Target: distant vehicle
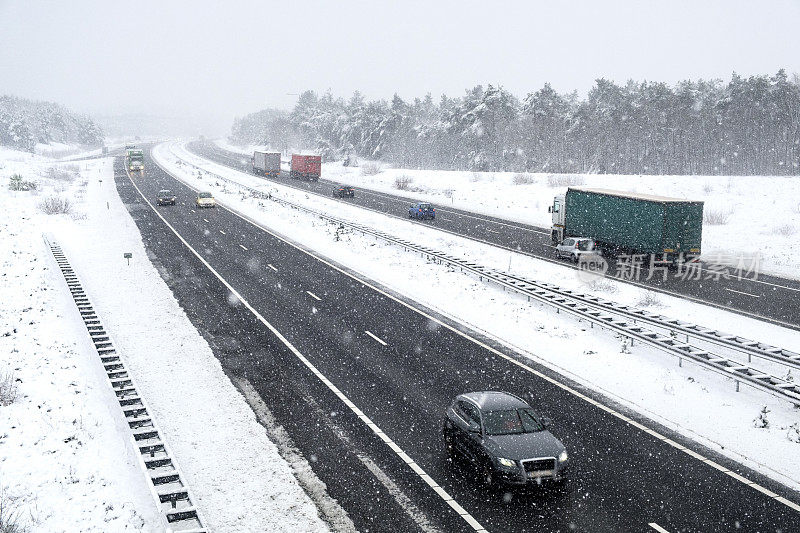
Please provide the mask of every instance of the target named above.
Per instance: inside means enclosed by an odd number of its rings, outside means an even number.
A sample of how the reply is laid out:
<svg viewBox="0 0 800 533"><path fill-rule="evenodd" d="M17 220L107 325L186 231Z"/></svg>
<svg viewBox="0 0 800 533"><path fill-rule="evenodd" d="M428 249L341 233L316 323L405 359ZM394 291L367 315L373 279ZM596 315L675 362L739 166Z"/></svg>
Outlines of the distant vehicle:
<svg viewBox="0 0 800 533"><path fill-rule="evenodd" d="M408 212L408 218L424 219L428 219L435 220L435 210L430 204L426 203L419 203L410 205Z"/></svg>
<svg viewBox="0 0 800 533"><path fill-rule="evenodd" d="M281 154L277 152L254 151L254 154L251 160L254 174L263 175L270 177L278 177L281 170Z"/></svg>
<svg viewBox="0 0 800 533"><path fill-rule="evenodd" d="M681 255L699 255L701 251L703 212L703 202L628 192L580 187L569 187L565 195L555 196L553 205L548 210L552 215L551 239L554 245L569 237L585 237L593 239L599 248L644 254L666 255L669 261L675 261Z"/></svg>
<svg viewBox="0 0 800 533"><path fill-rule="evenodd" d="M580 260L593 259L602 256L601 251L597 248L595 243L592 239L577 237L570 237L565 239L555 247L557 258L567 257L576 263Z"/></svg>
<svg viewBox="0 0 800 533"><path fill-rule="evenodd" d="M176 205L176 196L172 191L164 189L159 191L157 197L157 205Z"/></svg>
<svg viewBox="0 0 800 533"><path fill-rule="evenodd" d="M451 459L464 458L477 468L484 482L488 485L503 484L521 486L549 481L563 482L567 477L568 454L565 447L548 429L552 420L541 416L524 400L510 393L489 391L467 393L457 396L445 413L443 435L446 450Z"/></svg>
<svg viewBox="0 0 800 533"><path fill-rule="evenodd" d="M291 159L291 164L290 177L294 179L302 179L312 181L318 181L321 174L321 156L315 155L304 155L292 154Z"/></svg>
<svg viewBox="0 0 800 533"><path fill-rule="evenodd" d="M338 185L333 188L333 196L342 198L347 197L353 198L355 194L353 186L343 185Z"/></svg>
<svg viewBox="0 0 800 533"><path fill-rule="evenodd" d="M126 165L129 171L143 171L143 158L144 160L143 150L139 149L131 148L126 150Z"/></svg>
<svg viewBox="0 0 800 533"><path fill-rule="evenodd" d="M216 207L216 202L213 196L210 192L198 192L195 203L198 208Z"/></svg>

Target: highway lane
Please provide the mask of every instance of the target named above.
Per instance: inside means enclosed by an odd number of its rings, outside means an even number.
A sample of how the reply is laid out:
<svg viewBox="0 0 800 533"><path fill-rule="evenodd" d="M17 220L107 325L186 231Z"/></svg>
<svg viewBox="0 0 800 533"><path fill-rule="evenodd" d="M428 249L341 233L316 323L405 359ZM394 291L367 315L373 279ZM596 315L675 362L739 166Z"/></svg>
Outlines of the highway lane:
<svg viewBox="0 0 800 533"><path fill-rule="evenodd" d="M683 279L674 271L668 272L665 280L663 272L655 270L651 273L647 265L643 265L637 278L621 280L643 287L737 312L800 330L800 281L761 274L754 280L752 274L738 280L734 275L730 280L715 274L713 265L705 263L699 279ZM576 268L567 262L554 259L548 229L446 207L436 206L439 220L419 222L438 229L550 261L571 269ZM407 198L357 188L355 198L340 200L370 209L405 218L409 202ZM186 146L193 152L218 163L249 173L251 169L249 157L225 151L212 143L193 142ZM329 197L335 183L324 180L314 183L290 179L285 171L280 177L271 180ZM620 279L625 273L611 259L608 275ZM744 264L746 270L751 264Z"/></svg>
<svg viewBox="0 0 800 533"><path fill-rule="evenodd" d="M800 514L554 384L527 371L435 321L302 252L221 208L196 212L191 209L192 191L156 168L148 158L145 175L133 178L150 199L162 186L178 192L179 206L157 209L205 259L325 375L486 528L492 531L646 531L651 521L671 531L787 531L800 528ZM211 344L229 375L249 380L307 457L316 457L311 466L362 529L381 530L423 529L426 522L443 531L463 529L464 523L362 424L250 316L228 300L226 289L194 260L144 204L125 177L117 177L117 187L140 228L150 254L189 315ZM505 501L500 494L485 494L468 470L456 468L445 460L439 436L443 410L456 393L479 389L503 389L532 397L538 407L556 420L554 431L565 443L573 456L572 479L565 491L537 491ZM413 504L425 520L400 502L359 455L368 457ZM708 457L781 493L785 489L691 444Z"/></svg>

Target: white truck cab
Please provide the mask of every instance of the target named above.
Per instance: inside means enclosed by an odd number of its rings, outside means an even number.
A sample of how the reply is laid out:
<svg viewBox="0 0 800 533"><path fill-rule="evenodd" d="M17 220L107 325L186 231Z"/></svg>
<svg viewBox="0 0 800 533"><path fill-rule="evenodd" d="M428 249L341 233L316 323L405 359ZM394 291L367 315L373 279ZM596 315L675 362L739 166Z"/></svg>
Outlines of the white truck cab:
<svg viewBox="0 0 800 533"><path fill-rule="evenodd" d="M554 244L561 242L564 238L565 224L565 195L559 195L554 198L553 205L548 207L548 211L552 216L551 239Z"/></svg>

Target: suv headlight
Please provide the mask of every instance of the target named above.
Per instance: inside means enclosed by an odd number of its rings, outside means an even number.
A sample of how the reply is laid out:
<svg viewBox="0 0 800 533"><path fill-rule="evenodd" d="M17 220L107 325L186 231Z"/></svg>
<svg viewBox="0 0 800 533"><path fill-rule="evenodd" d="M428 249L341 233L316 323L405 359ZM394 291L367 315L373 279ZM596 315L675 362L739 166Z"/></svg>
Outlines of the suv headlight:
<svg viewBox="0 0 800 533"><path fill-rule="evenodd" d="M498 456L497 460L500 465L507 467L513 467L517 466L516 461L510 459L499 457Z"/></svg>
<svg viewBox="0 0 800 533"><path fill-rule="evenodd" d="M562 463L567 461L568 459L568 454L566 450L562 451L558 458L559 462L561 462Z"/></svg>

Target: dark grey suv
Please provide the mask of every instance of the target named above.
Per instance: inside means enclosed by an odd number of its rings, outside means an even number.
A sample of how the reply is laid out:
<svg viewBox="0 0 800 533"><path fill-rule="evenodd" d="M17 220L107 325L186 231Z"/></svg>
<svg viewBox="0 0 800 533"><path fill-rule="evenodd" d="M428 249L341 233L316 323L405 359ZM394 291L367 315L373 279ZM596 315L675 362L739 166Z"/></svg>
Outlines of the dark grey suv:
<svg viewBox="0 0 800 533"><path fill-rule="evenodd" d="M445 445L451 458L464 457L476 466L487 484L523 485L548 481L562 482L565 478L568 462L568 454L563 444L548 431L550 420L537 414L526 401L510 393L489 391L466 393L458 396L446 412L443 430Z"/></svg>

